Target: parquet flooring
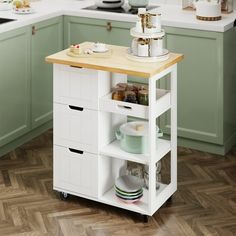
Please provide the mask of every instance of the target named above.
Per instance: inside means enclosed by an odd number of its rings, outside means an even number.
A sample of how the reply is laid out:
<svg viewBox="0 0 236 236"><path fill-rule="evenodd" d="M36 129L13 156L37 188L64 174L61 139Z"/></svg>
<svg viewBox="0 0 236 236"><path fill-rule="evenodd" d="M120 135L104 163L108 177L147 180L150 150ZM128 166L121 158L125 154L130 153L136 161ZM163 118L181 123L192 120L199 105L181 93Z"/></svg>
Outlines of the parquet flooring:
<svg viewBox="0 0 236 236"><path fill-rule="evenodd" d="M108 236L112 235L119 236L140 235L144 236L155 235L160 236L164 235L169 236L220 235L225 236L236 235L236 148L230 152L227 156L223 157L183 148L178 148L178 190L174 195L171 203L165 205L146 223L142 223L138 215L112 207L80 198L74 197L67 201L60 201L57 193L52 190L52 130L48 132L6 155L0 159L0 236L9 235L57 235L72 236L76 235L91 236Z"/></svg>

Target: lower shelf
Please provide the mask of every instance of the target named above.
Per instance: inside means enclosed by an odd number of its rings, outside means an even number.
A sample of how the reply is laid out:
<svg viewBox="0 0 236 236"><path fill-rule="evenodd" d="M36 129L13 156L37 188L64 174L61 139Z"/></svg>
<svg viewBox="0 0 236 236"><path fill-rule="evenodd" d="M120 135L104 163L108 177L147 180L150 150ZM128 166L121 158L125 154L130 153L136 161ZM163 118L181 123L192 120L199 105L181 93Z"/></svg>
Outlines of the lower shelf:
<svg viewBox="0 0 236 236"><path fill-rule="evenodd" d="M136 203L128 204L121 201L115 196L115 192L113 187L107 191L103 196L99 198L99 201L114 206L124 209L139 213L149 215L149 211L148 206L149 208L148 199L148 190L144 188L143 195L142 199ZM160 188L157 190L156 195L158 196L159 192L160 193L165 189L167 185L163 184L160 184Z"/></svg>

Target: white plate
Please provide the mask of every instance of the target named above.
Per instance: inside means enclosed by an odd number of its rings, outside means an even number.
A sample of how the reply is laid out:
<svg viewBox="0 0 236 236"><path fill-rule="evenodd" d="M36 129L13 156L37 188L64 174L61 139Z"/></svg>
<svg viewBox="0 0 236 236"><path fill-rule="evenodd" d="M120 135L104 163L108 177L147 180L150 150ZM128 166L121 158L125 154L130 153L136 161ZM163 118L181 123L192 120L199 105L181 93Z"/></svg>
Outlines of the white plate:
<svg viewBox="0 0 236 236"><path fill-rule="evenodd" d="M150 39L155 38L160 38L164 36L165 35L165 31L163 29L159 32L147 33L141 33L136 31L135 27L133 28L131 28L130 31L130 35L137 38L146 38Z"/></svg>
<svg viewBox="0 0 236 236"><path fill-rule="evenodd" d="M145 56L147 57L138 56L133 54L130 48L128 50L127 48L127 53L126 55L128 59L139 62L159 62L164 61L169 59L169 55L170 55L168 50L167 49L163 49L163 54L159 56L155 57L151 57Z"/></svg>
<svg viewBox="0 0 236 236"><path fill-rule="evenodd" d="M121 191L130 192L135 192L140 190L141 188L142 190L143 182L143 181L138 178L139 177L129 175L126 175L122 176L117 179L116 178L115 184Z"/></svg>
<svg viewBox="0 0 236 236"><path fill-rule="evenodd" d="M103 53L108 51L110 49L106 48L103 50L101 50L94 48L91 50L96 53Z"/></svg>
<svg viewBox="0 0 236 236"><path fill-rule="evenodd" d="M27 14L31 14L35 12L34 9L30 8L21 8L15 9L14 7L13 11L15 14L19 14L23 15Z"/></svg>

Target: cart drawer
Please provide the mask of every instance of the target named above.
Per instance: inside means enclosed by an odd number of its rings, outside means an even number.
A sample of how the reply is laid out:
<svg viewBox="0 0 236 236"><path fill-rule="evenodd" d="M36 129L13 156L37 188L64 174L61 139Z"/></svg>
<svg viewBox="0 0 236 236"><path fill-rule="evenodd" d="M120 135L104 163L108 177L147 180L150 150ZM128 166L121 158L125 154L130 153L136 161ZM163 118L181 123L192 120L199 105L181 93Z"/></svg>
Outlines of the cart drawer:
<svg viewBox="0 0 236 236"><path fill-rule="evenodd" d="M94 153L98 153L98 111L94 110L86 109L80 107L69 105L54 103L54 144L70 147L81 150Z"/></svg>
<svg viewBox="0 0 236 236"><path fill-rule="evenodd" d="M62 189L66 192L67 191L72 191L79 194L83 194L88 196L97 197L98 192L97 188L98 184L97 179L98 181L98 156L93 154L70 148L54 145L53 162L53 180L54 188L58 188Z"/></svg>
<svg viewBox="0 0 236 236"><path fill-rule="evenodd" d="M82 68L54 64L54 83L53 81L54 88L54 102L57 102L67 104L72 104L86 108L98 110L98 101L100 97L106 95L110 90L110 73L108 72Z"/></svg>

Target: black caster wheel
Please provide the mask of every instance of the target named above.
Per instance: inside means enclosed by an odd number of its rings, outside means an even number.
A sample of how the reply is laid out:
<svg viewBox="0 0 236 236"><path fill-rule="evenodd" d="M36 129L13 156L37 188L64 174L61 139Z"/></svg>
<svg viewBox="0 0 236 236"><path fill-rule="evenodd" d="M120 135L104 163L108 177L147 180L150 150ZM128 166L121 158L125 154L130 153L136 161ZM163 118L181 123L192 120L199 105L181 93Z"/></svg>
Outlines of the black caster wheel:
<svg viewBox="0 0 236 236"><path fill-rule="evenodd" d="M169 197L167 201L168 203L172 203L173 198L171 197L173 196Z"/></svg>
<svg viewBox="0 0 236 236"><path fill-rule="evenodd" d="M143 224L144 223L148 223L148 215L142 215Z"/></svg>
<svg viewBox="0 0 236 236"><path fill-rule="evenodd" d="M69 194L65 192L60 192L60 199L65 201L66 200L69 198Z"/></svg>

